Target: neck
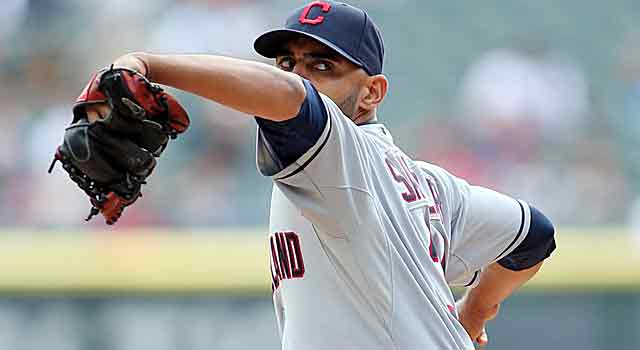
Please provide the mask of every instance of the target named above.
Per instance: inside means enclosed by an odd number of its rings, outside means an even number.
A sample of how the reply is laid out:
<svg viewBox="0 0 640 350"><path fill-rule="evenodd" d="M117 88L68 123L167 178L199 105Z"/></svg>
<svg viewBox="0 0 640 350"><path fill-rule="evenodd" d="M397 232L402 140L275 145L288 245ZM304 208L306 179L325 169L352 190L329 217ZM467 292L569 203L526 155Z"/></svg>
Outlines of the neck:
<svg viewBox="0 0 640 350"><path fill-rule="evenodd" d="M375 122L377 122L377 116L375 108L374 110L368 111L364 113L357 113L354 119L353 117L352 120L356 125L360 125L369 124Z"/></svg>

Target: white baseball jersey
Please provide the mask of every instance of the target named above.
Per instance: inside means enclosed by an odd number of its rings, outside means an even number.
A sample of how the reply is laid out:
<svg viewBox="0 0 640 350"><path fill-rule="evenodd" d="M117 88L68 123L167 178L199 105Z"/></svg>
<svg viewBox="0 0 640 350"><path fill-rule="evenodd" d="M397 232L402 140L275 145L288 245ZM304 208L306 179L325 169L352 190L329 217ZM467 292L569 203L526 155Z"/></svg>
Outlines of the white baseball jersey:
<svg viewBox="0 0 640 350"><path fill-rule="evenodd" d="M472 341L458 320L450 284L474 284L480 269L508 254L523 241L528 231L530 213L527 204L484 188L472 186L433 165L412 160L397 147L387 129L382 124L356 125L344 115L330 98L320 95L328 114L328 121L318 141L299 160L272 176L274 185L271 203L269 243L274 304L283 348L300 350L351 349L375 350L473 349ZM259 136L258 151L269 146ZM260 169L269 168L258 157Z"/></svg>

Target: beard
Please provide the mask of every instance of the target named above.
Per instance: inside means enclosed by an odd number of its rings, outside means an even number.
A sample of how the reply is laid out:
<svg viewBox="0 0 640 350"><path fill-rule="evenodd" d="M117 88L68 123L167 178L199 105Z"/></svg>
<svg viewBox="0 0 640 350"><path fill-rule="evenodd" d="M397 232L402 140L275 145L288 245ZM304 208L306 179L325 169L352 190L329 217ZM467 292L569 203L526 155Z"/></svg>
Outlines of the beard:
<svg viewBox="0 0 640 350"><path fill-rule="evenodd" d="M345 115L352 120L355 118L357 110L357 106L359 91L353 91L341 101L336 104Z"/></svg>

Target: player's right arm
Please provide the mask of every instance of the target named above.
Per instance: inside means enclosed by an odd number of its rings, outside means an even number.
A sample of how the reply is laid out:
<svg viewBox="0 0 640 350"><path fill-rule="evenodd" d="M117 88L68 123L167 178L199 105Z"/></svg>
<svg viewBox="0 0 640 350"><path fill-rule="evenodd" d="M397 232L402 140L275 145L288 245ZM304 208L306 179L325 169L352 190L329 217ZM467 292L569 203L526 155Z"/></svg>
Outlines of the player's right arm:
<svg viewBox="0 0 640 350"><path fill-rule="evenodd" d="M305 100L306 92L302 79L298 76L269 65L257 62L212 55L159 55L143 53L130 53L119 58L113 63L117 67L123 67L137 70L154 82L169 86L195 94L242 112L273 121L285 121L296 117Z"/></svg>

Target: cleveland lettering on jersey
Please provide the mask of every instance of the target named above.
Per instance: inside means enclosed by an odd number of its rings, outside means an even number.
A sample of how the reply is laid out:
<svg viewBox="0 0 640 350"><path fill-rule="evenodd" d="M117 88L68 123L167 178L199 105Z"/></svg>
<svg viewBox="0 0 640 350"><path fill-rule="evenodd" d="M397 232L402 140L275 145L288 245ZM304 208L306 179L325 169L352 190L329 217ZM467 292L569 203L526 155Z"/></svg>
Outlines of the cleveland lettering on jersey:
<svg viewBox="0 0 640 350"><path fill-rule="evenodd" d="M275 232L269 236L271 259L272 289L274 292L280 286L280 282L285 279L303 278L305 271L299 236L294 232Z"/></svg>

